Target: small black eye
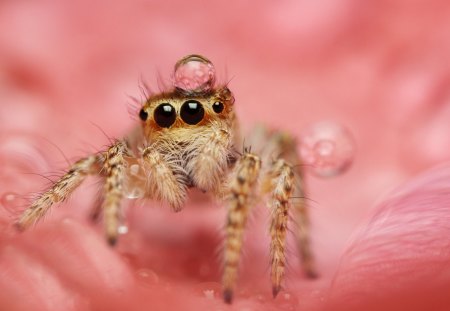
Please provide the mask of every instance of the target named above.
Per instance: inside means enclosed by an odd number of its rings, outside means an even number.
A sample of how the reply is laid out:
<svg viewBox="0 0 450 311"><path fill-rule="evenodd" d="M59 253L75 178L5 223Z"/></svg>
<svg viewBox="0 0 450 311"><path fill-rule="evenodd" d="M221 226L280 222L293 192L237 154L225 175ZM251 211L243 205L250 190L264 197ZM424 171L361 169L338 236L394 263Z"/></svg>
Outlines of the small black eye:
<svg viewBox="0 0 450 311"><path fill-rule="evenodd" d="M214 112L219 113L221 113L223 111L224 107L223 103L219 102L216 102L212 105Z"/></svg>
<svg viewBox="0 0 450 311"><path fill-rule="evenodd" d="M187 123L187 124L194 125L198 123L203 119L204 115L204 109L200 102L193 100L189 100L184 103L181 108L180 115L183 121Z"/></svg>
<svg viewBox="0 0 450 311"><path fill-rule="evenodd" d="M142 108L139 113L139 116L142 121L146 121L148 117L148 113Z"/></svg>
<svg viewBox="0 0 450 311"><path fill-rule="evenodd" d="M157 124L161 127L168 128L175 122L176 116L175 108L169 104L167 103L163 103L156 108L154 112L154 119Z"/></svg>

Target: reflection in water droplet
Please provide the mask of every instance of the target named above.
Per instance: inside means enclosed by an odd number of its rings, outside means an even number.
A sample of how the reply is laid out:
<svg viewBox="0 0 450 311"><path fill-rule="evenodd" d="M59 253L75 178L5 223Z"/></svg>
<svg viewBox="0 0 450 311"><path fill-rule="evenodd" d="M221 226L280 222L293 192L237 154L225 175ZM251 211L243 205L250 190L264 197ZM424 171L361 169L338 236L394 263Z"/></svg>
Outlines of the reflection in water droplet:
<svg viewBox="0 0 450 311"><path fill-rule="evenodd" d="M300 155L303 162L310 167L314 174L321 177L328 177L340 174L347 170L353 161L355 150L355 143L349 131L339 124L332 122L321 122L311 126L304 131L300 138Z"/></svg>
<svg viewBox="0 0 450 311"><path fill-rule="evenodd" d="M146 286L144 287L156 285L159 283L159 277L153 270L147 269L138 269L136 273L138 279L141 285Z"/></svg>
<svg viewBox="0 0 450 311"><path fill-rule="evenodd" d="M190 55L183 58L176 63L173 76L173 83L176 88L189 92L202 92L210 90L213 86L215 82L215 69L212 63L204 57L199 55Z"/></svg>

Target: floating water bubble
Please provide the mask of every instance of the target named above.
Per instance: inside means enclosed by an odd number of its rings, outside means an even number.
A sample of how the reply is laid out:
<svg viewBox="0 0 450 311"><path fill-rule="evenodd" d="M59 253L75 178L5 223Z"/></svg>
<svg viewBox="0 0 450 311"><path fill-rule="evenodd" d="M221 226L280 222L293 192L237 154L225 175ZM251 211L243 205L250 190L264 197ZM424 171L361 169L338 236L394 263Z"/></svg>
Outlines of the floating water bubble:
<svg viewBox="0 0 450 311"><path fill-rule="evenodd" d="M188 55L177 62L174 69L173 80L173 85L177 88L187 92L204 92L210 90L213 86L215 82L215 69L212 63L204 57L199 55Z"/></svg>
<svg viewBox="0 0 450 311"><path fill-rule="evenodd" d="M304 164L311 167L312 172L318 176L323 177L329 177L338 175L346 171L353 161L355 150L355 144L352 136L348 130L339 124L332 122L321 122L311 126L304 131L300 138L300 155Z"/></svg>

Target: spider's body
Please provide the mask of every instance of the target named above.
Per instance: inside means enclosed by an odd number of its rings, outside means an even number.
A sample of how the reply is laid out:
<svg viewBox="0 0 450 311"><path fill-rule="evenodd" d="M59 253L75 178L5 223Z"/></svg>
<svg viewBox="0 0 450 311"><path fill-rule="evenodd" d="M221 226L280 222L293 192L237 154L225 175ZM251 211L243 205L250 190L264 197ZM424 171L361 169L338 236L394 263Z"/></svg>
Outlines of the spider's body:
<svg viewBox="0 0 450 311"><path fill-rule="evenodd" d="M107 239L112 245L116 242L120 220L120 208L123 197L144 197L168 203L174 211L180 211L185 202L187 188L196 187L225 202L228 209L224 255L223 289L225 302L231 302L237 278L238 265L242 244L244 227L251 207L257 203L259 197L268 194L268 205L272 213L270 232L271 240L271 278L274 296L279 292L284 274L286 261L285 254L286 234L290 208L295 212L298 225L297 235L305 271L308 276L315 276L308 236L308 224L301 173L294 139L286 133L259 129L245 142L253 147L262 146L253 153L248 150L241 151L237 148L242 145L234 109L234 97L226 85L216 86L212 77L199 86L188 88L176 87L172 90L150 96L139 111L141 125L127 137L116 142L104 151L79 160L46 192L39 196L23 214L17 223L20 228L26 228L44 215L51 205L65 200L78 185L89 175L95 174L101 176L104 182L101 210L103 214ZM201 65L212 65L206 58L196 55L190 55L179 61L174 69L190 62L196 62Z"/></svg>

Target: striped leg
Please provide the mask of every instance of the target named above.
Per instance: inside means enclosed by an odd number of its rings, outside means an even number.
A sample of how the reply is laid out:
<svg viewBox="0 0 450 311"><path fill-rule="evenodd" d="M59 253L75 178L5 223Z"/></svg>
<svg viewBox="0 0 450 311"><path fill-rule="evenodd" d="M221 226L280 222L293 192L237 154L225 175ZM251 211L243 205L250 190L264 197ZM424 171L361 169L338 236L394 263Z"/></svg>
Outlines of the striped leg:
<svg viewBox="0 0 450 311"><path fill-rule="evenodd" d="M308 211L308 206L306 200L306 188L304 182L302 162L298 154L295 139L287 133L279 133L273 136L273 140L277 142L280 152L280 156L290 163L297 163L296 167L294 171L295 181L295 186L293 187L291 204L293 211L293 215L298 227L297 226L296 238L302 260L302 264L305 275L310 278L317 278L315 267L314 257L311 249L310 236L310 227Z"/></svg>
<svg viewBox="0 0 450 311"><path fill-rule="evenodd" d="M180 165L176 158L170 158L174 155L165 155L152 146L145 148L142 156L144 161L146 173L148 177L148 186L151 197L160 201L169 203L173 210L177 212L181 210L186 198L186 186L185 178L186 174L184 170Z"/></svg>
<svg viewBox="0 0 450 311"><path fill-rule="evenodd" d="M315 266L315 262L313 253L311 248L310 235L310 225L309 221L308 208L305 195L305 189L301 172L298 171L295 173L296 177L297 184L294 189L293 196L295 199L292 203L295 214L295 218L297 222L298 228L296 236L299 249L302 260L302 264L305 275L309 278L317 278L318 276Z"/></svg>
<svg viewBox="0 0 450 311"><path fill-rule="evenodd" d="M271 170L267 173L267 184L270 186L271 196L269 204L272 216L270 228L271 246L270 250L271 260L271 278L273 295L275 298L281 288L281 283L284 277L286 261L285 251L286 245L286 237L289 214L289 201L294 187L295 179L294 173L292 167L287 164L284 160L280 159L273 163Z"/></svg>
<svg viewBox="0 0 450 311"><path fill-rule="evenodd" d="M226 226L226 237L224 253L224 267L222 283L223 283L223 296L226 303L231 303L233 298L233 292L236 284L239 260L242 246L243 237L243 233L246 223L247 218L251 205L251 198L259 173L261 165L260 159L256 156L246 152L238 162L231 176L230 185L230 196L228 206L228 216Z"/></svg>
<svg viewBox="0 0 450 311"><path fill-rule="evenodd" d="M307 277L313 278L317 277L315 267L313 254L311 248L309 226L308 208L305 196L306 192L304 183L303 172L300 158L297 152L297 145L295 140L289 133L277 131L270 131L265 128L260 126L255 128L250 141L260 149L259 153L262 155L262 159L266 163L274 157L278 159L283 159L289 163L296 164L294 171L295 183L291 195L292 199L290 202L292 209L294 219L298 226L296 233L297 242L302 260L303 269ZM271 182L265 183L262 191L266 193L271 191Z"/></svg>
<svg viewBox="0 0 450 311"><path fill-rule="evenodd" d="M110 245L114 245L116 243L118 235L118 228L120 224L120 212L121 202L124 195L124 184L126 171L124 155L125 157L128 153L128 149L124 141L119 141L108 149L104 154L105 157L104 162L103 169L106 176L105 179L102 207L106 237Z"/></svg>
<svg viewBox="0 0 450 311"><path fill-rule="evenodd" d="M41 195L32 203L30 207L26 209L17 222L16 225L20 230L24 230L36 222L45 215L52 205L66 200L70 195L83 181L89 174L98 174L100 171L101 158L97 155L92 155L75 162L72 166L58 181L56 181L52 187Z"/></svg>

